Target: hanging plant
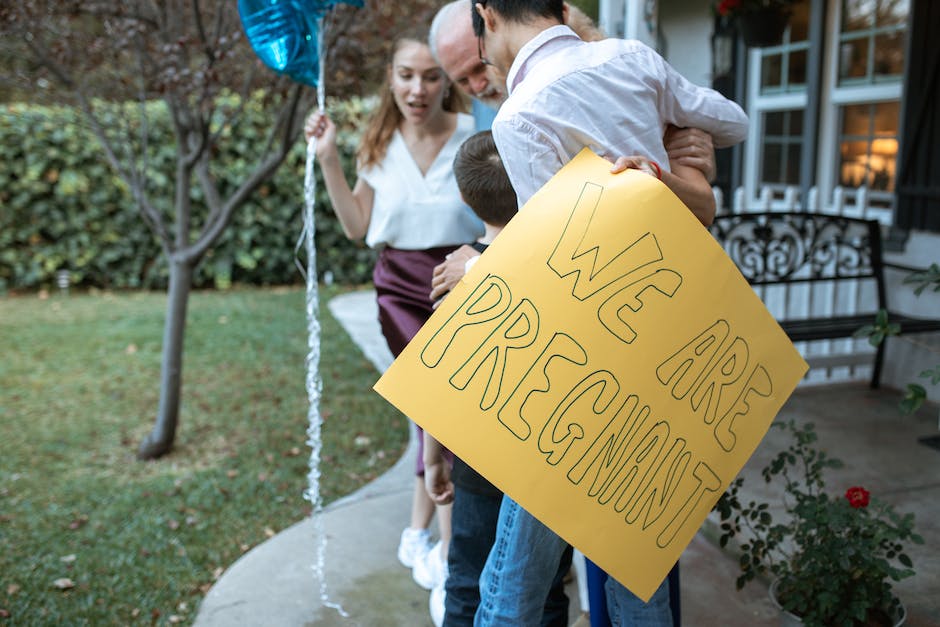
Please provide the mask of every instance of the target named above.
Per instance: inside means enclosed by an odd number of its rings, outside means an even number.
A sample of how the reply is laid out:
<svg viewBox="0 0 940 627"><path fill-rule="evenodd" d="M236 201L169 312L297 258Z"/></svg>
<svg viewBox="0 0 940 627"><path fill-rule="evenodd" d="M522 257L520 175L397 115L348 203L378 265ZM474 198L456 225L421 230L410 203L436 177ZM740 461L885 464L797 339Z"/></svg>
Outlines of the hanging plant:
<svg viewBox="0 0 940 627"><path fill-rule="evenodd" d="M750 47L760 47L776 45L780 44L789 21L791 14L791 7L795 0L721 0L714 5L714 9L717 14L734 22L741 34L745 44Z"/></svg>

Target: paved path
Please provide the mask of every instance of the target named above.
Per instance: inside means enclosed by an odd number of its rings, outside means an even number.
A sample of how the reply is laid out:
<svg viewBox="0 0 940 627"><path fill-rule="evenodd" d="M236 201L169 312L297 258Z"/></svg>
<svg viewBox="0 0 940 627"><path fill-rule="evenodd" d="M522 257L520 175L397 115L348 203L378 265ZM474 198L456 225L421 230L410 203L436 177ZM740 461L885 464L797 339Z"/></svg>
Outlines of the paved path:
<svg viewBox="0 0 940 627"><path fill-rule="evenodd" d="M301 521L248 552L227 570L202 601L195 627L342 625L423 627L429 625L427 593L414 584L395 556L399 533L409 516L413 443L400 461L381 478L327 507L321 519L328 543L325 558L325 583L329 598L342 604L350 616L347 620L321 603L320 586L313 572L317 536L313 519ZM832 491L860 484L906 511L915 511L918 530L927 543L911 553L919 575L900 584L897 589L908 609L907 627L940 627L940 452L917 443L918 437L936 434L936 406L913 418L900 418L895 409L896 391L871 391L861 383L801 388L785 406L782 415L816 422L821 442L830 447L830 453L846 461L846 467L829 477ZM738 574L736 558L718 549L706 536L714 537L714 522L709 520L681 557L683 624L690 627L770 627L779 624L762 585L752 584L739 593L733 583ZM329 308L380 372L392 361L378 328L373 292L358 292L337 297ZM782 442L773 429L747 466L749 488L766 497L768 493L758 472ZM569 586L570 595L577 604L574 586Z"/></svg>

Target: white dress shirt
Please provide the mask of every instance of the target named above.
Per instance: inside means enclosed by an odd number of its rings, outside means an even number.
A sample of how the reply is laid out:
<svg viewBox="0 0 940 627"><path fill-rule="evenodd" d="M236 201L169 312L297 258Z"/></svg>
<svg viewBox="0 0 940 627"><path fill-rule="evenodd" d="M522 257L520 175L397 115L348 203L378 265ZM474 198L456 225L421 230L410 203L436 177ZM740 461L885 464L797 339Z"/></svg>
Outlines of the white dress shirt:
<svg viewBox="0 0 940 627"><path fill-rule="evenodd" d="M638 155L657 161L664 170L670 169L662 139L667 124L699 128L711 134L717 147L726 146L743 141L747 133L747 117L739 106L713 90L695 85L684 78L651 48L635 40L609 39L597 42L583 42L569 27L560 25L545 30L523 46L516 57L507 76L509 97L500 109L493 125L494 139L518 198L520 207L563 166L586 146L605 158Z"/></svg>
<svg viewBox="0 0 940 627"><path fill-rule="evenodd" d="M453 171L453 163L457 150L466 138L474 133L474 118L465 114L459 114L456 128L423 176L397 128L382 161L357 173L375 191L370 221L365 240L367 245L373 248L388 246L405 250L417 250L471 243L483 234L483 224L461 199Z"/></svg>

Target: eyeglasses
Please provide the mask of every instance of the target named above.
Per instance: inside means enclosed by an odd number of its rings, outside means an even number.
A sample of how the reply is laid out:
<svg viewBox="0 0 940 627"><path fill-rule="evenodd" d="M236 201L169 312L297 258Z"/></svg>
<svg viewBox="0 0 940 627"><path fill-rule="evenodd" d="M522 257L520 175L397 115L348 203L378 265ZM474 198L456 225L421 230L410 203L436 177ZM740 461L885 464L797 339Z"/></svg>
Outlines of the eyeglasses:
<svg viewBox="0 0 940 627"><path fill-rule="evenodd" d="M479 59L482 64L486 66L494 66L493 62L492 62L487 58L483 55L482 44L483 37L482 35L477 38L478 40L478 53Z"/></svg>
<svg viewBox="0 0 940 627"><path fill-rule="evenodd" d="M477 34L478 50L478 55L480 62L484 65L494 65L491 61L484 56L482 47L483 43L483 39L485 32L485 27L483 19L477 9L477 5L485 9L487 0L480 0L473 5L473 15L472 13L474 30Z"/></svg>

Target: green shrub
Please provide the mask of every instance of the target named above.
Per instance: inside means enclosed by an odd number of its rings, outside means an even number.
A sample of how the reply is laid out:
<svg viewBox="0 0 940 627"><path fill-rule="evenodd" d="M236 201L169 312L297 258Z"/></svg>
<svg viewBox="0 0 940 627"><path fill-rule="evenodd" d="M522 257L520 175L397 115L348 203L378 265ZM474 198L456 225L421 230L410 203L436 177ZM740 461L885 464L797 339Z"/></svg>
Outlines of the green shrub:
<svg viewBox="0 0 940 627"><path fill-rule="evenodd" d="M30 289L51 285L58 270L69 270L73 284L110 288L156 288L165 286L167 270L161 247L143 221L126 184L107 166L100 146L82 114L73 108L14 104L0 108L0 284L0 289ZM302 226L305 145L299 140L284 165L234 214L232 223L203 261L194 277L194 285L224 287L234 282L259 285L294 283L302 280L295 266L295 248ZM259 94L248 102L235 125L224 127L211 165L223 198L234 190L259 160L272 114ZM362 244L347 241L332 212L319 171L316 210L318 271L346 284L369 281L374 254ZM164 104L148 103L148 197L170 226L172 222L176 149ZM341 129L340 150L350 182L354 176L353 156L362 122L372 102L358 99L329 105ZM137 105L97 105L104 125L115 136L128 126L139 136L140 118ZM192 186L194 225L207 215L200 187ZM223 99L222 106L235 107L239 102L234 97Z"/></svg>

